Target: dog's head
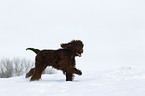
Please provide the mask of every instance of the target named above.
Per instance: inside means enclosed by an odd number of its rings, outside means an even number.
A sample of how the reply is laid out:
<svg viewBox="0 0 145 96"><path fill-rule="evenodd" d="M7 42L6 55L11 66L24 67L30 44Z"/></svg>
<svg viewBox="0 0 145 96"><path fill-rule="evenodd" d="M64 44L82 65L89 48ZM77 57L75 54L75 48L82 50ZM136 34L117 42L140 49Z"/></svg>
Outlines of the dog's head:
<svg viewBox="0 0 145 96"><path fill-rule="evenodd" d="M81 57L81 55L83 52L83 46L84 46L81 40L74 40L68 43L61 44L61 46L62 48L71 50L76 53L75 54L75 55Z"/></svg>

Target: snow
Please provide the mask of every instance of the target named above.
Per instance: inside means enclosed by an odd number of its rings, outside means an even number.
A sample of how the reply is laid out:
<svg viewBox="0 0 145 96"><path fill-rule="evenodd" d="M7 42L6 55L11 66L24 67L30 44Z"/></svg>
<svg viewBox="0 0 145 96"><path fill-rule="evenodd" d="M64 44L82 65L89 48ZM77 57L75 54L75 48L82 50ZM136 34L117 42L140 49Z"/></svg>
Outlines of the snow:
<svg viewBox="0 0 145 96"><path fill-rule="evenodd" d="M7 78L0 78L0 96L144 96L145 92L145 72L144 70L134 69L117 69L119 70L103 71L93 71L83 72L83 74L84 75L80 76L75 75L74 81L70 82L71 81L67 82L65 80L65 76L59 71L55 74L50 74L52 75L46 74L42 75L42 79L38 81L36 81L30 82L28 78L27 80L25 77L25 75L17 77Z"/></svg>

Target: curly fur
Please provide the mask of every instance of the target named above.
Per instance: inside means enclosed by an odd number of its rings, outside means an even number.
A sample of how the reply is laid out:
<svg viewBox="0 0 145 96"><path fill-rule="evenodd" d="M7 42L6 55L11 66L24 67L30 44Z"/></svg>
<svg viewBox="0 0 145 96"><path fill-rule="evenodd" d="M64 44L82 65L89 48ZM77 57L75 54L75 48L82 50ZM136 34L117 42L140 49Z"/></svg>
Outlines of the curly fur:
<svg viewBox="0 0 145 96"><path fill-rule="evenodd" d="M36 56L35 63L35 67L30 70L26 75L26 78L30 77L31 76L32 76L30 80L30 81L39 80L41 77L42 72L44 71L47 66L53 66L51 67L55 68L59 70L62 70L63 72L66 76L66 81L72 81L74 76L74 74L82 75L82 73L79 69L75 68L75 57L77 56L81 56L81 53L83 53L83 46L84 46L81 40L74 40L68 43L61 44L62 49L54 50L41 50L32 48L28 48L25 50L31 50L37 54Z"/></svg>

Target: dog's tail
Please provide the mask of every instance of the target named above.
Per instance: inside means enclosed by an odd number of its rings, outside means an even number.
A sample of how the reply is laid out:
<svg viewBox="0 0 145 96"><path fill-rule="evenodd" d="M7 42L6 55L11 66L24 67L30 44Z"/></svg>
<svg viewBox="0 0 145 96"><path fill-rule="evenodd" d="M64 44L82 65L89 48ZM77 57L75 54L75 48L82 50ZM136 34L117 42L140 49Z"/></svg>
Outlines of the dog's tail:
<svg viewBox="0 0 145 96"><path fill-rule="evenodd" d="M25 49L27 50L31 50L36 53L36 54L40 52L40 50L38 49L30 48Z"/></svg>

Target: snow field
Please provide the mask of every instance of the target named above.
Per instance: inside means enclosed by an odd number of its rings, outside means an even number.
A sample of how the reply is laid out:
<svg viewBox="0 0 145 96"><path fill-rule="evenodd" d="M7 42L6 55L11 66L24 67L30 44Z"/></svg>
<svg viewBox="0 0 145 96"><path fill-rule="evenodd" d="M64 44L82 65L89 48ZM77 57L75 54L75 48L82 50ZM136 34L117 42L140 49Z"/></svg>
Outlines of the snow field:
<svg viewBox="0 0 145 96"><path fill-rule="evenodd" d="M42 80L30 82L29 79L25 79L25 75L18 77L14 77L6 79L7 78L1 78L0 81L0 89L1 96L144 96L145 92L145 71L141 70L129 69L120 69L122 70L104 71L85 72L84 71L82 76L78 76L76 75L73 82L66 82L65 80L65 76L59 71L55 74L50 75L46 74L42 75Z"/></svg>

